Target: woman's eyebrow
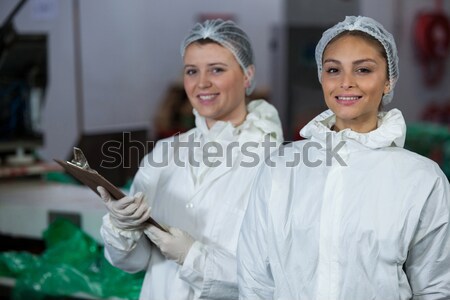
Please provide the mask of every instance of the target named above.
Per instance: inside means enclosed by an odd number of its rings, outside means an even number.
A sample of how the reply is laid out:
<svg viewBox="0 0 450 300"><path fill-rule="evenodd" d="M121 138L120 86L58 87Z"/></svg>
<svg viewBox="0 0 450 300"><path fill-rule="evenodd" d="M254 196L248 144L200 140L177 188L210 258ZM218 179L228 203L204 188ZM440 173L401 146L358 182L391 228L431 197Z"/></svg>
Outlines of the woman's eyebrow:
<svg viewBox="0 0 450 300"><path fill-rule="evenodd" d="M208 63L207 65L208 67L217 66L225 66L223 67L229 66L225 63L218 62L214 62L212 63ZM186 64L184 67L184 69L189 68L196 68L197 66L193 64Z"/></svg>
<svg viewBox="0 0 450 300"><path fill-rule="evenodd" d="M227 65L226 63L218 62L215 62L207 64L209 66L219 66L217 65L222 66L227 66Z"/></svg>
<svg viewBox="0 0 450 300"><path fill-rule="evenodd" d="M370 62L368 63L372 63L377 64L376 60L369 58L365 58L367 59L362 59L354 61L353 64L355 65Z"/></svg>
<svg viewBox="0 0 450 300"><path fill-rule="evenodd" d="M323 63L323 64L328 63L333 63L340 64L340 61L333 59L325 59Z"/></svg>
<svg viewBox="0 0 450 300"><path fill-rule="evenodd" d="M352 62L353 65L356 65L364 63L372 63L377 64L376 60L370 58L366 58L364 59L360 59ZM340 64L342 63L338 60L332 59L328 59L324 60L323 64L330 63Z"/></svg>

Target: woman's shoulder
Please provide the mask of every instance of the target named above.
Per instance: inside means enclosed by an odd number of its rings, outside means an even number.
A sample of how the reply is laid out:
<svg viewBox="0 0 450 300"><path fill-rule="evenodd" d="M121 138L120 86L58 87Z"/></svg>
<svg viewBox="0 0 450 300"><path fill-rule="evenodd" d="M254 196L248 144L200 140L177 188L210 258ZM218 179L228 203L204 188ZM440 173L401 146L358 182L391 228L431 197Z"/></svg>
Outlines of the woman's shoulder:
<svg viewBox="0 0 450 300"><path fill-rule="evenodd" d="M153 143L153 148L145 155L144 159L146 158L152 160L158 159L160 160L170 160L170 157L172 157L175 151L179 151L180 149L189 147L192 143L193 146L197 138L198 134L197 129L193 128L186 132L180 133L174 135L157 141Z"/></svg>
<svg viewBox="0 0 450 300"><path fill-rule="evenodd" d="M398 147L390 147L382 149L387 158L388 157L392 164L398 166L397 169L405 173L410 173L415 174L419 177L425 178L437 178L439 177L446 178L446 176L441 168L437 162L429 158L404 148Z"/></svg>
<svg viewBox="0 0 450 300"><path fill-rule="evenodd" d="M248 114L243 124L238 127L240 133L246 138L240 138L247 140L258 140L256 141L264 140L264 137L269 136L272 141L279 143L283 142L283 135L281 121L279 117L278 112L274 106L265 100L259 99L257 100L252 100L247 106Z"/></svg>

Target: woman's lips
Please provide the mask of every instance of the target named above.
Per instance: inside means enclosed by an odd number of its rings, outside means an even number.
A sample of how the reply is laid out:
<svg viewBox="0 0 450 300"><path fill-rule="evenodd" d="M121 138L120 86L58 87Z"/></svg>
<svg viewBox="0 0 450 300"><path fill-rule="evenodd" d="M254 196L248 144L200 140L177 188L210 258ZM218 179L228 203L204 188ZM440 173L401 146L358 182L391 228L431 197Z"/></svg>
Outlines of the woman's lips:
<svg viewBox="0 0 450 300"><path fill-rule="evenodd" d="M349 106L353 105L359 101L362 97L360 96L336 96L336 101L337 103L342 105Z"/></svg>
<svg viewBox="0 0 450 300"><path fill-rule="evenodd" d="M213 102L217 97L220 94L216 93L214 94L201 94L197 96L201 104L209 104Z"/></svg>

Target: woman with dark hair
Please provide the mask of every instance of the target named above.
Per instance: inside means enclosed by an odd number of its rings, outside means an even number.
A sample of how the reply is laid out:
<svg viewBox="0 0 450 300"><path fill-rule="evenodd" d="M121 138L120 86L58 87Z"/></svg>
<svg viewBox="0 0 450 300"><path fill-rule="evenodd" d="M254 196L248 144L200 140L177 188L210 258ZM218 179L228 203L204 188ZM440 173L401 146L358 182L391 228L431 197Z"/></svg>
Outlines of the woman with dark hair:
<svg viewBox="0 0 450 300"><path fill-rule="evenodd" d="M399 76L397 51L394 39L380 24L371 18L351 16L325 31L316 48L316 63L325 101L329 109L315 118L299 132L306 139L286 146L270 157L275 167L262 165L256 179L241 232L238 249L238 274L241 299L356 299L450 299L450 193L448 180L435 162L404 149L406 126L401 112L397 109L383 111L383 106L392 100L394 87ZM296 164L291 163L301 154L303 159Z"/></svg>

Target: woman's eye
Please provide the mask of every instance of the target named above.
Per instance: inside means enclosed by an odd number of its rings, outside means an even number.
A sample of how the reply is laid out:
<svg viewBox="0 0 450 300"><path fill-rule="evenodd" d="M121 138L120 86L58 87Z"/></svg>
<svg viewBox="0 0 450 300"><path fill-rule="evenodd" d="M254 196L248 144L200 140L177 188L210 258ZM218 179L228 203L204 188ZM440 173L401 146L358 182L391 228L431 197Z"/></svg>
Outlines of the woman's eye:
<svg viewBox="0 0 450 300"><path fill-rule="evenodd" d="M212 73L220 73L226 71L222 68L218 68L217 66L217 68L213 68L212 71Z"/></svg>
<svg viewBox="0 0 450 300"><path fill-rule="evenodd" d="M339 69L330 67L325 70L327 73L336 73L339 71L337 70Z"/></svg>
<svg viewBox="0 0 450 300"><path fill-rule="evenodd" d="M186 69L185 72L186 75L192 75L196 73L196 70L194 69Z"/></svg>
<svg viewBox="0 0 450 300"><path fill-rule="evenodd" d="M369 73L372 71L368 68L363 68L365 67L357 69L357 72L360 73Z"/></svg>

